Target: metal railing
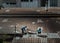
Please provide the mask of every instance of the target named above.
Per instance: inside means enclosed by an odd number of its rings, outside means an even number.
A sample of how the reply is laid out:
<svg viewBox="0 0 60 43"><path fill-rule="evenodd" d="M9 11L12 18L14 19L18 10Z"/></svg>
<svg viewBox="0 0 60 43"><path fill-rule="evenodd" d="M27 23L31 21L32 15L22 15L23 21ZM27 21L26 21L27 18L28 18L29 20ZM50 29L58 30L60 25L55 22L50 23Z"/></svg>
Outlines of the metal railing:
<svg viewBox="0 0 60 43"><path fill-rule="evenodd" d="M58 33L48 33L48 38L60 38L60 35L59 37Z"/></svg>

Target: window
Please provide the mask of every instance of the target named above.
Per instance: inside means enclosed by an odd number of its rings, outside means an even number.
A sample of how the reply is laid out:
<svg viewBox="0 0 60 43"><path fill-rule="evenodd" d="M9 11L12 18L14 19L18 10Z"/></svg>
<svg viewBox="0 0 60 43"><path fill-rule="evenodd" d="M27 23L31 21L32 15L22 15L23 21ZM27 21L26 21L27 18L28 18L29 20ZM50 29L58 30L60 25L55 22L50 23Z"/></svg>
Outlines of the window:
<svg viewBox="0 0 60 43"><path fill-rule="evenodd" d="M21 0L21 2L29 2L29 0ZM33 0L30 0L31 3Z"/></svg>
<svg viewBox="0 0 60 43"><path fill-rule="evenodd" d="M44 7L46 2L46 0L41 0L41 6Z"/></svg>
<svg viewBox="0 0 60 43"><path fill-rule="evenodd" d="M16 4L16 0L4 0L4 3L9 4Z"/></svg>
<svg viewBox="0 0 60 43"><path fill-rule="evenodd" d="M6 4L9 4L7 1Z"/></svg>
<svg viewBox="0 0 60 43"><path fill-rule="evenodd" d="M57 6L58 1L56 0L50 0L50 6L55 7Z"/></svg>
<svg viewBox="0 0 60 43"><path fill-rule="evenodd" d="M17 4L15 3L9 3L12 4Z"/></svg>
<svg viewBox="0 0 60 43"><path fill-rule="evenodd" d="M33 0L30 0L31 3Z"/></svg>
<svg viewBox="0 0 60 43"><path fill-rule="evenodd" d="M30 0L21 0L21 2L28 2Z"/></svg>
<svg viewBox="0 0 60 43"><path fill-rule="evenodd" d="M8 3L8 2L5 4L17 4L15 3Z"/></svg>

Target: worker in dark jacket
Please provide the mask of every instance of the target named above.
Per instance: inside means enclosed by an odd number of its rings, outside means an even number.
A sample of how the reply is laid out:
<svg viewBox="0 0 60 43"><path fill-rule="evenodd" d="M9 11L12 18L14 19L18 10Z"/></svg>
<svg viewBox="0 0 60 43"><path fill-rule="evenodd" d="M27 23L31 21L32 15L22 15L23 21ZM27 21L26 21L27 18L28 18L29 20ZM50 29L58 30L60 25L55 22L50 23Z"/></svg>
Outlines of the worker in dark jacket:
<svg viewBox="0 0 60 43"><path fill-rule="evenodd" d="M38 34L42 33L41 32L41 28L39 26L37 30Z"/></svg>
<svg viewBox="0 0 60 43"><path fill-rule="evenodd" d="M25 26L21 28L22 32L23 35L25 30L26 31L27 26Z"/></svg>

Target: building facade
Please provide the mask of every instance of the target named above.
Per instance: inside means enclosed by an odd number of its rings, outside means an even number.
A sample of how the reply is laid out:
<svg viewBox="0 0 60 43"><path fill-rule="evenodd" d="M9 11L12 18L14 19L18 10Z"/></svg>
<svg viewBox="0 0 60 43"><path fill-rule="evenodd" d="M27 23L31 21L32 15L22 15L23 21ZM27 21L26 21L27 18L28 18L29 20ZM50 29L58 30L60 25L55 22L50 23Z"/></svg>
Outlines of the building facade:
<svg viewBox="0 0 60 43"><path fill-rule="evenodd" d="M41 7L45 7L46 6L45 2L46 4L46 0L3 0L1 1L0 1L3 6L6 7L14 7L27 8L36 8ZM51 7L60 7L60 0L48 0L48 6Z"/></svg>

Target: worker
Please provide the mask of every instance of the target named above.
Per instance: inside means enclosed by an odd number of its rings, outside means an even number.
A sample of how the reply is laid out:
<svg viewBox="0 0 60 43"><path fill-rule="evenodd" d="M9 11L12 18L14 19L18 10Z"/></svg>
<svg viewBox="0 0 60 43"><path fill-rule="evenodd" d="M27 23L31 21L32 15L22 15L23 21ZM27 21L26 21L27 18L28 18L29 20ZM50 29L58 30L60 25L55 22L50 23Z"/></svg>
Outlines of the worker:
<svg viewBox="0 0 60 43"><path fill-rule="evenodd" d="M38 27L37 31L39 35L41 32L41 27Z"/></svg>
<svg viewBox="0 0 60 43"><path fill-rule="evenodd" d="M24 34L26 30L27 26L24 26L20 29L22 30L22 34Z"/></svg>

